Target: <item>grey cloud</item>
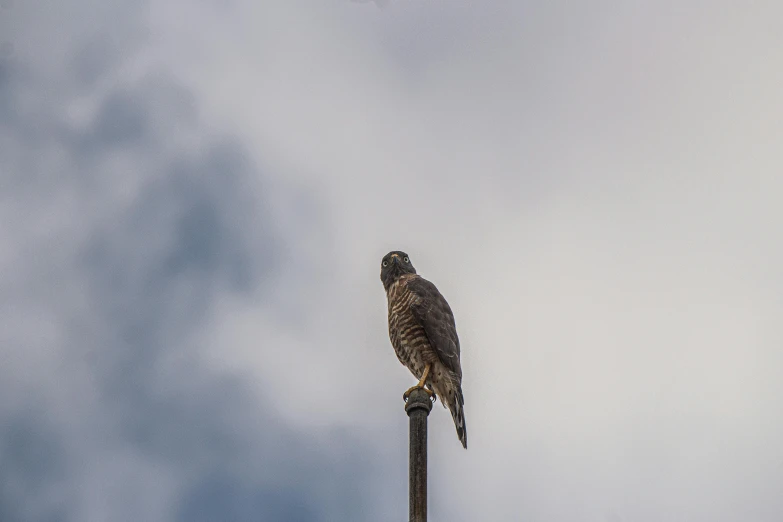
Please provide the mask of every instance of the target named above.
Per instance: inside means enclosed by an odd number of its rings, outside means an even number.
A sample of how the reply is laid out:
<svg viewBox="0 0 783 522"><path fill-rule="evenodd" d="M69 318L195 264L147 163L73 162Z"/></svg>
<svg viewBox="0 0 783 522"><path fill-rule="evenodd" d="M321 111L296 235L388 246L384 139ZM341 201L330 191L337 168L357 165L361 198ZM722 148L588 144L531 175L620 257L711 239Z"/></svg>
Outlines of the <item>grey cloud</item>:
<svg viewBox="0 0 783 522"><path fill-rule="evenodd" d="M377 464L364 461L371 450L354 437L327 429L309 434L287 424L267 397L250 392L244 381L210 369L197 359L199 341L194 335L223 297L243 294L269 301L291 251L284 237L286 231L256 188L266 177L238 139L225 135L201 140L195 149L179 147L168 138L180 130L203 129L189 90L165 75L149 74L135 84L121 85L104 94L88 126L73 128L54 99L34 108L18 103L28 89L36 89L35 68L17 64L5 69L3 138L14 150L3 161L8 214L14 214L15 232L5 250L10 270L4 277L2 310L51 316L58 335L53 340L38 339L30 327L20 324L7 331L4 352L27 371L17 375L11 365L0 369L4 397L19 397L34 389L29 399L7 401L0 413L4 495L0 504L3 520L232 520L365 520L373 500L361 500ZM89 85L114 59L87 55L71 81ZM75 196L58 219L36 233L37 223L63 193ZM40 354L45 364L39 369L23 363L28 348ZM121 156L125 162L122 173L112 172ZM57 155L57 163L47 161L47 154ZM310 226L308 218L293 227Z"/></svg>
<svg viewBox="0 0 783 522"><path fill-rule="evenodd" d="M778 39L763 21L780 19L772 7L641 5L580 8L525 3L393 2L382 11L345 2L153 4L115 4L84 2L36 14L32 3L14 5L14 17L38 22L10 33L16 50L0 72L1 203L0 286L5 358L0 374L5 448L19 446L19 433L30 434L34 454L52 455L51 482L40 476L28 451L3 478L48 501L38 513L4 497L5 512L80 520L245 518L263 513L268 519L389 520L404 517L406 432L398 396L411 382L388 348L377 259L391 248L404 248L450 299L463 342L466 406L475 445L462 453L441 407L431 417L431 519L650 520L778 520L781 508L780 350L776 223L780 222Z"/></svg>
<svg viewBox="0 0 783 522"><path fill-rule="evenodd" d="M47 420L47 415L33 404L27 404L25 410L3 418L0 430L0 457L3 463L3 469L0 473L0 519L5 521L22 520L58 521L67 519L67 506L48 503L46 499L59 496L56 491L61 489L68 478L69 468L64 447L57 432L57 427Z"/></svg>
<svg viewBox="0 0 783 522"><path fill-rule="evenodd" d="M118 42L107 32L91 35L91 38L76 46L68 65L71 73L70 81L83 88L93 87L102 78L116 65L121 62L123 53L127 52L127 48Z"/></svg>

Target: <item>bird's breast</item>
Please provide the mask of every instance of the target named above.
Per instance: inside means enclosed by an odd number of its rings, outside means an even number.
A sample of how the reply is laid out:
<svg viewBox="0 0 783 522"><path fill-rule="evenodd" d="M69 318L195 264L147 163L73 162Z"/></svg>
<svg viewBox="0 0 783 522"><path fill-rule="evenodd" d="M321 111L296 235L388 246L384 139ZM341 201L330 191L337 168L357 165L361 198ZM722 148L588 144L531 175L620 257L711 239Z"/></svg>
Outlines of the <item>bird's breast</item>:
<svg viewBox="0 0 783 522"><path fill-rule="evenodd" d="M423 364L431 358L431 348L425 331L413 315L411 307L418 299L416 295L409 291L404 283L397 282L389 289L388 298L388 320L390 341L400 361L418 375L423 369Z"/></svg>

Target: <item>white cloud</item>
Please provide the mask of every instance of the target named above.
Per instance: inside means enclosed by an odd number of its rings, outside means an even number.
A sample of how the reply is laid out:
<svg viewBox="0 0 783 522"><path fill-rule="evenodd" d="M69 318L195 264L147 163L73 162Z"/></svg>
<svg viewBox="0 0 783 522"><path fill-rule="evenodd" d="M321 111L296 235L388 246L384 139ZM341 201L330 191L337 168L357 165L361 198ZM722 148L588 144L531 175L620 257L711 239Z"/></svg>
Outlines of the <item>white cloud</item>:
<svg viewBox="0 0 783 522"><path fill-rule="evenodd" d="M160 63L192 88L204 122L239 135L271 177L310 192L326 212L320 227L295 224L298 211L280 185L253 186L290 224L289 261L276 285L249 296L222 295L202 328L200 355L214 367L238 373L263 397L282 389L280 414L310 430L335 425L395 445L405 434L401 395L412 379L396 360L386 337L385 302L378 274L379 258L391 248L408 250L421 274L436 282L454 308L462 341L469 451L460 448L448 415L438 405L431 417L431 519L652 520L777 520L783 508L777 492L783 480L783 420L776 403L783 392L779 329L782 249L775 237L783 212L779 206L781 159L780 37L768 23L781 14L724 5L711 10L657 5L581 10L519 6L496 8L399 1L381 10L353 4L190 6L188 24L178 3L151 7L151 44L142 63ZM293 314L271 309L259 297L271 291Z"/></svg>
<svg viewBox="0 0 783 522"><path fill-rule="evenodd" d="M522 31L503 20L486 23L474 47L440 55L411 72L387 50L408 37L406 13L455 29L468 27L480 8L461 8L464 19L448 20L451 7L439 5L426 15L410 3L398 2L393 15L351 14L335 7L260 13L239 7L245 26L211 34L221 47L206 56L196 84L206 110L237 126L279 175L314 183L331 206L334 234L311 259L322 278L304 303L311 319L295 341L273 335L270 342L296 352L278 355L248 347L272 328L247 315L237 344L262 384L302 386L293 403L310 422L383 423L391 427L403 422L398 395L410 379L396 362L386 340L382 291L377 278L377 258L394 247L408 250L422 274L437 282L455 309L464 347L466 405L472 444L467 454L460 452L447 416L438 408L433 415L433 494L444 513L459 518L537 516L543 519L644 519L736 520L749 514L770 521L783 507L767 483L781 483L783 419L776 412L780 337L776 332L781 281L773 261L782 258L774 228L783 218L775 197L783 187L777 143L781 102L777 88L780 37L760 27L773 13L685 9L680 13L653 6L589 14L586 20L569 19L567 11L529 12ZM377 404L378 417L335 400L358 390ZM372 37L357 21L383 29L383 39ZM459 45L460 36L449 31L440 48ZM225 315L226 330L237 332L234 312ZM426 56L429 35L416 34ZM551 25L537 28L535 15Z"/></svg>

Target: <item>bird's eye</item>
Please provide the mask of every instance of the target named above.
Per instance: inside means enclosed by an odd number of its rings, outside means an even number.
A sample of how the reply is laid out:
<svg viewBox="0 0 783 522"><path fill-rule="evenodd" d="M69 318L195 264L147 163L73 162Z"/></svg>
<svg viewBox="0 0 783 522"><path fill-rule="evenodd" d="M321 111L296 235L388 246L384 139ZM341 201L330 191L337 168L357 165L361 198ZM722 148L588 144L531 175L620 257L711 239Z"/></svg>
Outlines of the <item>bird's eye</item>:
<svg viewBox="0 0 783 522"><path fill-rule="evenodd" d="M383 259L382 264L383 267L387 267L388 265L388 261L384 260Z"/></svg>
<svg viewBox="0 0 783 522"><path fill-rule="evenodd" d="M409 263L409 259L406 255L403 259L403 260L405 263Z"/></svg>

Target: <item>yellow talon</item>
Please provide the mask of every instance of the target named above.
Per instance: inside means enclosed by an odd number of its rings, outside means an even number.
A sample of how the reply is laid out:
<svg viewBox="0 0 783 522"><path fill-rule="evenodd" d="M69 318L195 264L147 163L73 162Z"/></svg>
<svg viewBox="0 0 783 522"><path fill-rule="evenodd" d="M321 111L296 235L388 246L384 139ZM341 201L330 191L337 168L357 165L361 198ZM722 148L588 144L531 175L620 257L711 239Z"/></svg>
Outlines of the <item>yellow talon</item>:
<svg viewBox="0 0 783 522"><path fill-rule="evenodd" d="M432 391L426 388L424 385L430 370L431 366L430 364L427 364L425 368L421 378L418 383L410 388L403 394L403 398L406 403L411 393L415 390L420 388L424 390L430 397L434 402L436 399L436 394Z"/></svg>
<svg viewBox="0 0 783 522"><path fill-rule="evenodd" d="M417 389L423 389L432 399L436 396L434 392L423 386L421 386L415 385L407 390L403 395L404 400L408 401L407 400L412 392Z"/></svg>

